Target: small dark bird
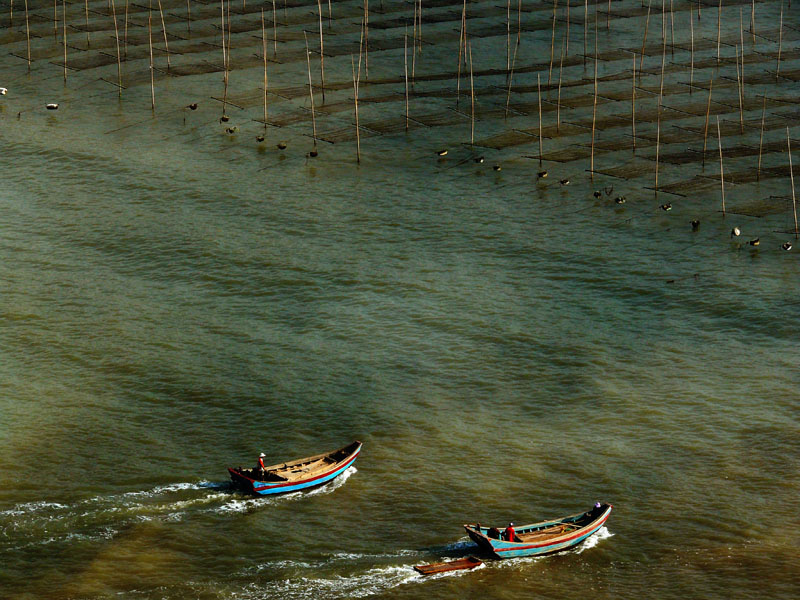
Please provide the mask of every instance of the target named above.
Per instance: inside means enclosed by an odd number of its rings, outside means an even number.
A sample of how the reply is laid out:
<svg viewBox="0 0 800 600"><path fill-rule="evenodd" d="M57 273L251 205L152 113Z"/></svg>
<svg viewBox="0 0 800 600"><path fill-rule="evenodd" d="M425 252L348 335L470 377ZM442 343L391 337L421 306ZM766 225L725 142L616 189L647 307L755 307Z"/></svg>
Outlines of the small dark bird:
<svg viewBox="0 0 800 600"><path fill-rule="evenodd" d="M789 242L788 241L781 245L781 248L786 251L790 251L793 247L793 245Z"/></svg>
<svg viewBox="0 0 800 600"><path fill-rule="evenodd" d="M57 110L59 107L60 106L56 103L50 103L46 104L46 109L49 110Z"/></svg>
<svg viewBox="0 0 800 600"><path fill-rule="evenodd" d="M446 149L441 149L436 152L438 156L444 156L448 154L448 150Z"/></svg>
<svg viewBox="0 0 800 600"><path fill-rule="evenodd" d="M569 185L570 181L569 179L561 179L560 182L561 185Z"/></svg>
<svg viewBox="0 0 800 600"><path fill-rule="evenodd" d="M614 190L613 186L609 186L604 188L604 191L607 196L610 196L613 192Z"/></svg>
<svg viewBox="0 0 800 600"><path fill-rule="evenodd" d="M740 227L736 226L732 228L731 233L731 237L735 237L740 235L741 233Z"/></svg>
<svg viewBox="0 0 800 600"><path fill-rule="evenodd" d="M545 170L543 171L539 171L537 174L537 178L545 178L548 176L548 172Z"/></svg>
<svg viewBox="0 0 800 600"><path fill-rule="evenodd" d="M225 130L228 134L232 135L238 132L238 126L233 126L235 127L230 127Z"/></svg>
<svg viewBox="0 0 800 600"><path fill-rule="evenodd" d="M474 162L479 164L484 162L484 157L482 156L474 158Z"/></svg>
<svg viewBox="0 0 800 600"><path fill-rule="evenodd" d="M220 122L227 122L229 121L229 117L227 115L223 115L220 119Z"/></svg>
<svg viewBox="0 0 800 600"><path fill-rule="evenodd" d="M262 143L260 142L264 142L266 136L260 135L256 137L257 142Z"/></svg>
<svg viewBox="0 0 800 600"><path fill-rule="evenodd" d="M281 150L283 150L287 148L287 143L283 141L282 141L277 144L277 148Z"/></svg>
<svg viewBox="0 0 800 600"><path fill-rule="evenodd" d="M197 109L198 108L198 104L197 103L194 103L190 104L186 107L193 111Z"/></svg>
<svg viewBox="0 0 800 600"><path fill-rule="evenodd" d="M314 158L318 156L318 151L315 149L314 149L309 152L308 156Z"/></svg>
<svg viewBox="0 0 800 600"><path fill-rule="evenodd" d="M593 192L593 195L594 197L599 199L602 195L601 191L597 190Z"/></svg>
<svg viewBox="0 0 800 600"><path fill-rule="evenodd" d="M692 230L695 231L696 231L699 229L700 221L698 220L695 220L691 221Z"/></svg>
<svg viewBox="0 0 800 600"><path fill-rule="evenodd" d="M664 211L668 211L672 209L672 207L671 203L667 203L659 206L659 208L663 210Z"/></svg>
<svg viewBox="0 0 800 600"><path fill-rule="evenodd" d="M494 165L493 168L494 171L500 171L502 169L501 165Z"/></svg>
<svg viewBox="0 0 800 600"><path fill-rule="evenodd" d="M760 243L760 238L756 238L751 240L748 242L751 246L758 246Z"/></svg>
<svg viewBox="0 0 800 600"><path fill-rule="evenodd" d="M614 200L616 204L624 204L626 201L626 197L622 196L618 196Z"/></svg>

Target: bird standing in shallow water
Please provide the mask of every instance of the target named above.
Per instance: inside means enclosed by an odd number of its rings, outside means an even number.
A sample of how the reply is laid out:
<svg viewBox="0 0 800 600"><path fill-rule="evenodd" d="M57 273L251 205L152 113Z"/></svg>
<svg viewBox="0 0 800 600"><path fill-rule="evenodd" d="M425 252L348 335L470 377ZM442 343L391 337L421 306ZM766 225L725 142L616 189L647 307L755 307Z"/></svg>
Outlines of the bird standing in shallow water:
<svg viewBox="0 0 800 600"><path fill-rule="evenodd" d="M671 203L667 203L660 205L659 208L664 211L668 211L672 209L672 207Z"/></svg>
<svg viewBox="0 0 800 600"><path fill-rule="evenodd" d="M445 156L448 154L448 150L447 149L443 149L438 151L437 150L437 155L441 157L441 156Z"/></svg>
<svg viewBox="0 0 800 600"><path fill-rule="evenodd" d="M614 199L616 204L624 204L626 201L626 197L624 196L619 196Z"/></svg>
<svg viewBox="0 0 800 600"><path fill-rule="evenodd" d="M569 185L570 181L567 177L566 179L561 179L560 182L561 185Z"/></svg>
<svg viewBox="0 0 800 600"><path fill-rule="evenodd" d="M600 198L602 194L601 191L597 190L593 192L593 195L594 197L599 199Z"/></svg>
<svg viewBox="0 0 800 600"><path fill-rule="evenodd" d="M751 240L748 242L751 246L758 246L760 243L760 238L756 238Z"/></svg>
<svg viewBox="0 0 800 600"><path fill-rule="evenodd" d="M8 89L4 87L0 87L0 95L6 95L8 91Z"/></svg>
<svg viewBox="0 0 800 600"><path fill-rule="evenodd" d="M281 150L283 150L287 148L287 143L283 141L282 141L277 144L277 148Z"/></svg>
<svg viewBox="0 0 800 600"><path fill-rule="evenodd" d="M266 136L260 135L256 137L258 143L264 142Z"/></svg>
<svg viewBox="0 0 800 600"><path fill-rule="evenodd" d="M781 248L786 251L790 251L792 249L793 245L789 242L788 241L781 245Z"/></svg>
<svg viewBox="0 0 800 600"><path fill-rule="evenodd" d="M223 115L220 119L221 124L222 123L227 122L229 121L229 117L227 115Z"/></svg>
<svg viewBox="0 0 800 600"><path fill-rule="evenodd" d="M740 235L741 233L741 231L739 227L738 226L734 226L731 231L731 237L736 237Z"/></svg>
<svg viewBox="0 0 800 600"><path fill-rule="evenodd" d="M546 178L548 175L548 173L545 169L544 171L539 171L537 174L537 178L541 179L542 178Z"/></svg>
<svg viewBox="0 0 800 600"><path fill-rule="evenodd" d="M482 156L474 158L474 162L479 164L484 162L484 157Z"/></svg>
<svg viewBox="0 0 800 600"><path fill-rule="evenodd" d="M692 230L696 232L699 228L700 223L699 220L695 220L691 221Z"/></svg>
<svg viewBox="0 0 800 600"><path fill-rule="evenodd" d="M494 171L499 171L503 168L499 165L494 165L493 168Z"/></svg>
<svg viewBox="0 0 800 600"><path fill-rule="evenodd" d="M57 110L59 107L60 106L56 103L50 103L46 104L46 109L49 110Z"/></svg>
<svg viewBox="0 0 800 600"><path fill-rule="evenodd" d="M198 108L198 104L197 103L194 103L190 104L186 107L193 111L197 109Z"/></svg>

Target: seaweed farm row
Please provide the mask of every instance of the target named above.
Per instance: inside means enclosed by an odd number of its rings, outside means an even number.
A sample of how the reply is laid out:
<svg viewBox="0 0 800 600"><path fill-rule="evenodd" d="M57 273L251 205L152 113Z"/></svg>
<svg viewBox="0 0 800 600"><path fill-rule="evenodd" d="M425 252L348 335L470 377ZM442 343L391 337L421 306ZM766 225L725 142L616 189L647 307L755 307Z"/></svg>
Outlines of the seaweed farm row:
<svg viewBox="0 0 800 600"><path fill-rule="evenodd" d="M6 95L0 101L3 118L23 121L57 103L60 117L72 106L89 104L109 135L126 134L158 115L165 137L191 126L198 138L236 137L240 144L301 155L307 160L385 161L398 144L410 144L443 168L474 164L526 174L533 186L564 186L602 202L648 201L654 211L689 205L696 223L722 212L762 220L764 232L796 235L793 177L798 171L790 149L800 146L792 131L800 117L800 31L795 7L772 0L707 2L622 0L582 2L426 0L321 1L297 0L209 2L196 0L29 2L5 0L0 4Z"/></svg>

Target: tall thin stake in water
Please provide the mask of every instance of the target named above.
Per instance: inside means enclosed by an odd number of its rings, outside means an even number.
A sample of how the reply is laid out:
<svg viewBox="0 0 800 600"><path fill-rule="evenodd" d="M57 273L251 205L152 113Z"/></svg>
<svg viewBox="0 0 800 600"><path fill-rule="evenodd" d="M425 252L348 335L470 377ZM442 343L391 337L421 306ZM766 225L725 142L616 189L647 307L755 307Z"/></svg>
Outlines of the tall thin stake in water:
<svg viewBox="0 0 800 600"><path fill-rule="evenodd" d="M543 157L543 139L542 116L542 105L541 94L540 79L540 75L541 74L537 73L537 92L538 102L539 124L539 163L541 167Z"/></svg>
<svg viewBox="0 0 800 600"><path fill-rule="evenodd" d="M31 57L30 34L29 20L28 5L28 0L24 0L25 12L26 34L27 58L28 72L30 72L31 66Z"/></svg>
<svg viewBox="0 0 800 600"><path fill-rule="evenodd" d="M645 49L649 28L649 24L652 0L648 0L648 5L647 14L644 33L639 67L640 74L639 76L641 81L643 67L643 63L645 55Z"/></svg>
<svg viewBox="0 0 800 600"><path fill-rule="evenodd" d="M507 20L506 24L507 34L507 66L506 71L509 72L510 70L511 61L510 40L510 0L507 0Z"/></svg>
<svg viewBox="0 0 800 600"><path fill-rule="evenodd" d="M58 23L57 8L57 0L54 0L53 22L54 30L54 38L57 42L57 35L58 31L57 27Z"/></svg>
<svg viewBox="0 0 800 600"><path fill-rule="evenodd" d="M90 45L89 19L88 4L88 0L84 0L85 25L86 31L86 37L87 49Z"/></svg>
<svg viewBox="0 0 800 600"><path fill-rule="evenodd" d="M460 96L460 82L461 76L462 54L465 46L466 30L466 0L464 0L462 9L461 30L459 41L459 47L457 71L457 98L456 107L458 107Z"/></svg>
<svg viewBox="0 0 800 600"><path fill-rule="evenodd" d="M779 45L777 58L776 71L776 81L778 80L779 76L782 46L782 32L783 10L783 2L781 2L780 16L779 35Z"/></svg>
<svg viewBox="0 0 800 600"><path fill-rule="evenodd" d="M314 151L316 151L317 143L316 127L315 120L314 99L310 63L310 52L308 46L308 42L306 34L304 30L304 35L306 51L309 92L311 107L312 124L313 144Z"/></svg>
<svg viewBox="0 0 800 600"><path fill-rule="evenodd" d="M724 180L723 158L721 142L721 137L719 121L719 116L716 116L717 127L718 133L718 140L720 163L720 177L721 185L722 207L722 213L724 218L726 212L725 207Z"/></svg>
<svg viewBox="0 0 800 600"><path fill-rule="evenodd" d="M755 47L756 42L755 23L755 0L752 0L751 17L750 26L752 38L752 42Z"/></svg>
<svg viewBox="0 0 800 600"><path fill-rule="evenodd" d="M586 66L588 47L587 37L588 39L588 0L584 0L584 47L583 58L584 70Z"/></svg>
<svg viewBox="0 0 800 600"><path fill-rule="evenodd" d="M118 26L115 7L115 1L111 0L112 13L114 25L117 54L118 80L118 94L121 99L122 86L121 69L121 54L119 36Z"/></svg>
<svg viewBox="0 0 800 600"><path fill-rule="evenodd" d="M469 53L470 71L470 85L471 107L471 146L474 146L475 113L475 99L474 92L473 69L473 65L471 47L471 41L468 46Z"/></svg>
<svg viewBox="0 0 800 600"><path fill-rule="evenodd" d="M406 31L404 37L404 67L405 89L405 130L408 131L409 125L409 88L408 75L407 38L408 38L407 31L407 24L406 26ZM459 68L460 66L460 59L459 61Z"/></svg>
<svg viewBox="0 0 800 600"><path fill-rule="evenodd" d="M559 73L558 89L557 102L557 132L560 133L560 107L561 87L563 66L563 62L565 51L565 42L562 42L561 57L560 56Z"/></svg>
<svg viewBox="0 0 800 600"><path fill-rule="evenodd" d="M520 46L516 45L510 71L509 73L507 91L507 96L505 110L505 114L504 118L507 118L509 110L510 97L512 86L513 76L515 65L518 47Z"/></svg>
<svg viewBox="0 0 800 600"><path fill-rule="evenodd" d="M719 0L718 11L718 20L717 27L718 31L717 44L717 63L719 66L720 58L721 33L721 20L722 4L722 0Z"/></svg>
<svg viewBox="0 0 800 600"><path fill-rule="evenodd" d="M413 82L415 79L416 50L417 44L417 4L416 0L414 0L413 8L412 29L412 61L411 76Z"/></svg>
<svg viewBox="0 0 800 600"><path fill-rule="evenodd" d="M735 45L736 72L737 70L737 92L739 105L740 119L740 131L743 135L743 108L742 104L741 81L739 65L739 56L738 45Z"/></svg>
<svg viewBox="0 0 800 600"><path fill-rule="evenodd" d="M670 18L671 36L670 40L671 46L671 54L674 58L675 39L674 41L674 17L673 0L670 0Z"/></svg>
<svg viewBox="0 0 800 600"><path fill-rule="evenodd" d="M692 93L693 85L694 54L694 46L693 23L693 16L691 10L689 11L690 31L690 42L691 46L690 55L690 83L689 90L690 94Z"/></svg>
<svg viewBox="0 0 800 600"><path fill-rule="evenodd" d="M710 107L713 85L713 73L710 79L706 113L704 131L704 138L702 166L704 167L706 153L707 143L707 136L709 123Z"/></svg>
<svg viewBox="0 0 800 600"><path fill-rule="evenodd" d="M593 104L592 121L591 144L590 171L590 178L593 182L594 172L594 149L595 139L596 117L596 112L598 91L597 82L598 61L597 38L597 15L596 13L595 24L595 46L594 69L594 89Z"/></svg>
<svg viewBox="0 0 800 600"><path fill-rule="evenodd" d="M368 0L364 0L364 57L365 75L368 80L369 77L368 47L369 18L369 7Z"/></svg>
<svg viewBox="0 0 800 600"><path fill-rule="evenodd" d="M226 39L225 18L225 0L220 0L221 12L221 26L223 65L223 75L224 89L222 109L223 117L226 113L227 88L228 84L228 69Z"/></svg>
<svg viewBox="0 0 800 600"><path fill-rule="evenodd" d="M170 54L168 42L168 35L166 29L164 17L161 0L158 0L158 4L163 34L167 59L167 70L169 71L171 66L170 59Z"/></svg>
<svg viewBox="0 0 800 600"><path fill-rule="evenodd" d="M190 0L187 0L187 33L191 34L191 11Z"/></svg>
<svg viewBox="0 0 800 600"><path fill-rule="evenodd" d="M276 4L275 0L272 0L273 14L273 54L274 58L277 58L277 25L276 8Z"/></svg>
<svg viewBox="0 0 800 600"><path fill-rule="evenodd" d="M63 73L64 81L66 84L67 78L67 46L66 23L66 0L62 0L63 31L62 35L63 39L64 64Z"/></svg>
<svg viewBox="0 0 800 600"><path fill-rule="evenodd" d="M151 85L151 108L154 112L155 108L154 79L153 51L152 40L152 16L150 11L148 11L148 30L149 52L149 62Z"/></svg>
<svg viewBox="0 0 800 600"><path fill-rule="evenodd" d="M657 107L657 138L656 142L655 165L655 185L654 183L655 194L656 198L658 195L658 180L659 166L660 144L660 127L661 105L662 99L661 95L659 95Z"/></svg>
<svg viewBox="0 0 800 600"><path fill-rule="evenodd" d="M323 105L325 102L325 89L324 66L324 49L322 17L322 11L321 0L317 0L318 9L319 25L320 51L320 65L321 79L322 95Z"/></svg>
<svg viewBox="0 0 800 600"><path fill-rule="evenodd" d="M566 0L566 29L565 36L566 46L565 53L568 53L569 48L570 28L570 6L571 0Z"/></svg>
<svg viewBox="0 0 800 600"><path fill-rule="evenodd" d="M632 137L632 149L635 153L636 145L635 115L635 102L636 62L635 51L633 54L632 77L631 113Z"/></svg>
<svg viewBox="0 0 800 600"><path fill-rule="evenodd" d="M795 191L792 160L791 151L790 139L789 134L789 128L787 125L787 148L789 160L791 185L792 193L792 198L794 221L794 228L795 238L798 239L798 224L796 206Z"/></svg>
<svg viewBox="0 0 800 600"><path fill-rule="evenodd" d="M765 121L766 99L766 91L765 89L763 96L762 117L761 122L760 135L759 150L757 170L757 179L760 179L760 173L762 157L763 139Z"/></svg>
<svg viewBox="0 0 800 600"><path fill-rule="evenodd" d="M354 110L357 145L357 163L360 164L360 133L359 128L358 105L358 81L355 68L353 56L351 54L351 66L353 78L354 96ZM361 46L359 49L359 75L360 72Z"/></svg>
<svg viewBox="0 0 800 600"><path fill-rule="evenodd" d="M124 55L127 62L127 52L128 30L128 26L129 0L125 0L125 10L124 33L124 42L123 49Z"/></svg>
<svg viewBox="0 0 800 600"><path fill-rule="evenodd" d="M266 46L267 48L266 40L264 10L262 7L261 12L262 49L263 67L264 76L263 81L263 107L264 129L266 133L268 118L268 72L267 67Z"/></svg>
<svg viewBox="0 0 800 600"><path fill-rule="evenodd" d="M548 88L551 81L554 56L554 44L556 24L557 8L557 4L558 0L554 0L553 8L552 25L551 41L550 54L550 58L548 76Z"/></svg>

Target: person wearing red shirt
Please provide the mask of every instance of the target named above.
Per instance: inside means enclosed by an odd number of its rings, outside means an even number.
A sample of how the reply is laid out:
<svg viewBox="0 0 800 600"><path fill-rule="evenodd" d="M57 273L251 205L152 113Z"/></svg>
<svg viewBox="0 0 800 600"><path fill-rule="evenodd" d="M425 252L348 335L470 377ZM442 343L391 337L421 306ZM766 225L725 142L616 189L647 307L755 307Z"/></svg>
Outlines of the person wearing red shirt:
<svg viewBox="0 0 800 600"><path fill-rule="evenodd" d="M260 468L262 472L266 470L266 466L264 465L263 458L267 456L262 452L259 457L258 459L258 463L257 468Z"/></svg>
<svg viewBox="0 0 800 600"><path fill-rule="evenodd" d="M511 541L511 542L515 541L515 534L514 525L511 521L508 526L503 533L503 537L505 541Z"/></svg>

